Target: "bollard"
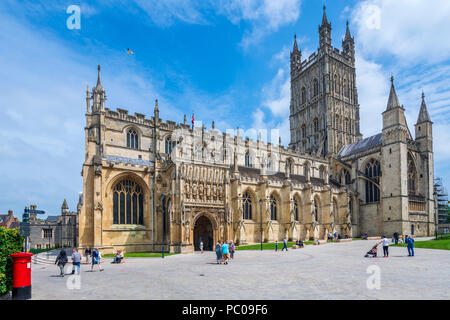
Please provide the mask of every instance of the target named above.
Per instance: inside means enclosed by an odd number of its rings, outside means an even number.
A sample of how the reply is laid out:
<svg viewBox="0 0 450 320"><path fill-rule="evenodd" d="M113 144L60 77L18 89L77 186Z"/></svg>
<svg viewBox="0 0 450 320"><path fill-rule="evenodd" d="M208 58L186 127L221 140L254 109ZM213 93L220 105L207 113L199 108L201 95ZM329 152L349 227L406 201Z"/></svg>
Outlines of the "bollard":
<svg viewBox="0 0 450 320"><path fill-rule="evenodd" d="M12 300L25 300L31 298L31 257L34 255L31 253L20 252L22 253L15 253L10 255L13 260L13 281Z"/></svg>

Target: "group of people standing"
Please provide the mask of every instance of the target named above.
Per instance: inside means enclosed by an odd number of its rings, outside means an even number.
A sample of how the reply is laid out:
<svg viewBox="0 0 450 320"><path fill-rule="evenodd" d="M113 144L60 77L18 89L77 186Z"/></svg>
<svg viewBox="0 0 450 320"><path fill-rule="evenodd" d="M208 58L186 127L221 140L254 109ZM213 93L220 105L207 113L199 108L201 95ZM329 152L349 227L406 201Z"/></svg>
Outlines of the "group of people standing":
<svg viewBox="0 0 450 320"><path fill-rule="evenodd" d="M94 268L94 264L98 266L99 272L104 270L101 265L102 256L100 252L97 247L92 250L87 246L85 253L86 263L89 263L89 259L91 258L91 272ZM78 252L78 248L74 248L71 256L72 262L72 273L70 274L75 274L75 269L77 269L77 274L80 274L80 268L82 257L80 253ZM68 261L68 257L66 252L63 248L59 253L56 259L55 264L57 264L60 269L60 276L64 278L64 268Z"/></svg>
<svg viewBox="0 0 450 320"><path fill-rule="evenodd" d="M404 243L408 244L407 245L408 252L408 256L414 256L414 240L411 236L405 235ZM382 244L384 257L388 257L389 255L389 240L385 237L387 236L383 236L381 241L376 244ZM394 233L393 237L393 241L396 245L399 241L399 237L398 233Z"/></svg>
<svg viewBox="0 0 450 320"><path fill-rule="evenodd" d="M216 244L215 249L217 261L217 264L228 264L228 260L231 259L229 258L234 259L235 248L235 244L231 241L225 241L221 242L220 239Z"/></svg>

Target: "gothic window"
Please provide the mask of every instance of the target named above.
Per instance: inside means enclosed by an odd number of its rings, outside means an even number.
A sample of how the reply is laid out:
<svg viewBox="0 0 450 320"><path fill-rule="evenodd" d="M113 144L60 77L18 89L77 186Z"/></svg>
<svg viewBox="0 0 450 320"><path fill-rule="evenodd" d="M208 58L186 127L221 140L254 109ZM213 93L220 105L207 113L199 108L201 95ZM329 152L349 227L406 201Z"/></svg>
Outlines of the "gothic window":
<svg viewBox="0 0 450 320"><path fill-rule="evenodd" d="M291 159L287 159L286 162L286 167L287 171L289 174L293 174L293 164Z"/></svg>
<svg viewBox="0 0 450 320"><path fill-rule="evenodd" d="M408 194L413 195L417 194L416 193L416 182L417 176L415 167L413 159L410 154L409 152L408 155L407 159L408 163Z"/></svg>
<svg viewBox="0 0 450 320"><path fill-rule="evenodd" d="M272 160L271 156L268 156L267 161L267 168L268 170L272 170Z"/></svg>
<svg viewBox="0 0 450 320"><path fill-rule="evenodd" d="M302 134L302 138L306 138L306 126L304 123L301 128Z"/></svg>
<svg viewBox="0 0 450 320"><path fill-rule="evenodd" d="M348 98L349 96L349 89L347 81L348 80L344 80L344 96Z"/></svg>
<svg viewBox="0 0 450 320"><path fill-rule="evenodd" d="M315 198L313 201L313 212L315 221L318 221L319 211L319 205L317 200Z"/></svg>
<svg viewBox="0 0 450 320"><path fill-rule="evenodd" d="M339 84L339 79L337 75L335 75L334 80L335 88L335 92L339 94L340 93Z"/></svg>
<svg viewBox="0 0 450 320"><path fill-rule="evenodd" d="M299 206L298 201L295 197L294 200L294 219L297 221L299 221Z"/></svg>
<svg viewBox="0 0 450 320"><path fill-rule="evenodd" d="M325 169L322 165L319 169L319 177L320 179L324 179L325 177Z"/></svg>
<svg viewBox="0 0 450 320"><path fill-rule="evenodd" d="M305 87L302 87L301 92L301 103L304 104L306 103L306 91Z"/></svg>
<svg viewBox="0 0 450 320"><path fill-rule="evenodd" d="M276 198L272 195L270 197L270 204L271 220L277 220L277 202Z"/></svg>
<svg viewBox="0 0 450 320"><path fill-rule="evenodd" d="M380 192L378 186L374 182L379 184L381 173L380 163L372 158L366 165L365 170L365 175L369 180L365 180L366 203L372 203L380 201Z"/></svg>
<svg viewBox="0 0 450 320"><path fill-rule="evenodd" d="M349 130L350 132L349 127L349 122L348 118L345 118L345 130L348 134Z"/></svg>
<svg viewBox="0 0 450 320"><path fill-rule="evenodd" d="M172 150L172 142L170 137L168 137L165 141L165 153L167 154L171 154Z"/></svg>
<svg viewBox="0 0 450 320"><path fill-rule="evenodd" d="M143 202L144 200L142 188L138 184L131 180L126 179L116 184L113 190L113 224L138 224L143 225L143 220L144 211Z"/></svg>
<svg viewBox="0 0 450 320"><path fill-rule="evenodd" d="M314 131L316 134L319 130L319 122L317 118L315 118L313 122L314 130Z"/></svg>
<svg viewBox="0 0 450 320"><path fill-rule="evenodd" d="M127 133L127 147L133 149L138 149L138 135L135 129L129 129Z"/></svg>
<svg viewBox="0 0 450 320"><path fill-rule="evenodd" d="M335 126L338 131L340 128L340 119L339 115L336 115L335 118Z"/></svg>
<svg viewBox="0 0 450 320"><path fill-rule="evenodd" d="M249 193L247 192L246 192L243 197L243 219L247 220L251 220L252 218L252 199Z"/></svg>
<svg viewBox="0 0 450 320"><path fill-rule="evenodd" d="M317 96L319 93L319 84L317 79L314 79L313 84L313 90L314 96Z"/></svg>
<svg viewBox="0 0 450 320"><path fill-rule="evenodd" d="M252 168L252 157L251 157L249 152L247 151L245 155L245 167Z"/></svg>
<svg viewBox="0 0 450 320"><path fill-rule="evenodd" d="M343 180L342 182L341 180L341 185L343 182L346 186L347 185L351 183L351 179L350 172L347 170L343 170L343 171L342 175L344 179Z"/></svg>

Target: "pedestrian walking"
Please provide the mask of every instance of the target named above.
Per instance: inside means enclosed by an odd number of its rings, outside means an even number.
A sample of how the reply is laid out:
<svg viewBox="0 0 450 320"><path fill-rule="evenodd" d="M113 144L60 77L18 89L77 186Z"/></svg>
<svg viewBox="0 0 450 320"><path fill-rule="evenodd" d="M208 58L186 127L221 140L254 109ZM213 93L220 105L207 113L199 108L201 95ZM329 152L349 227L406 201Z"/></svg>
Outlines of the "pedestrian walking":
<svg viewBox="0 0 450 320"><path fill-rule="evenodd" d="M407 245L408 252L408 256L414 256L414 240L413 238L406 235L405 242Z"/></svg>
<svg viewBox="0 0 450 320"><path fill-rule="evenodd" d="M203 241L200 241L200 249L202 254L204 251L204 247L203 249L204 246Z"/></svg>
<svg viewBox="0 0 450 320"><path fill-rule="evenodd" d="M231 259L234 259L235 247L234 243L235 242L231 241L230 250L230 255Z"/></svg>
<svg viewBox="0 0 450 320"><path fill-rule="evenodd" d="M64 268L66 264L68 261L67 255L65 249L61 250L56 259L55 264L57 264L60 269L60 276L63 277L64 277Z"/></svg>
<svg viewBox="0 0 450 320"><path fill-rule="evenodd" d="M275 244L275 251L279 250L278 249L278 242L276 239Z"/></svg>
<svg viewBox="0 0 450 320"><path fill-rule="evenodd" d="M87 246L84 253L85 254L86 262L87 263L89 263L90 258L92 255L92 251L89 246Z"/></svg>
<svg viewBox="0 0 450 320"><path fill-rule="evenodd" d="M75 272L75 267L77 267L77 274L80 274L80 267L81 259L81 254L79 253L77 248L74 248L73 251L71 258L72 258L72 263L73 267L72 270L72 274L76 273Z"/></svg>
<svg viewBox="0 0 450 320"><path fill-rule="evenodd" d="M92 257L91 272L93 272L94 265L97 265L100 272L104 270L101 265L101 255L98 249L99 248L94 248L93 252L92 253Z"/></svg>
<svg viewBox="0 0 450 320"><path fill-rule="evenodd" d="M384 257L388 257L389 255L388 248L389 250L389 241L386 237L386 236L383 235L382 240L377 244L382 244Z"/></svg>
<svg viewBox="0 0 450 320"><path fill-rule="evenodd" d="M215 252L216 252L217 264L221 264L222 262L222 253L221 246L221 242L220 240L216 243Z"/></svg>
<svg viewBox="0 0 450 320"><path fill-rule="evenodd" d="M227 242L225 241L224 241L221 248L222 252L223 262L224 264L228 264L227 260L229 259L229 247Z"/></svg>
<svg viewBox="0 0 450 320"><path fill-rule="evenodd" d="M282 251L284 251L286 249L287 252L288 250L287 245L287 241L285 237L283 240L283 247Z"/></svg>

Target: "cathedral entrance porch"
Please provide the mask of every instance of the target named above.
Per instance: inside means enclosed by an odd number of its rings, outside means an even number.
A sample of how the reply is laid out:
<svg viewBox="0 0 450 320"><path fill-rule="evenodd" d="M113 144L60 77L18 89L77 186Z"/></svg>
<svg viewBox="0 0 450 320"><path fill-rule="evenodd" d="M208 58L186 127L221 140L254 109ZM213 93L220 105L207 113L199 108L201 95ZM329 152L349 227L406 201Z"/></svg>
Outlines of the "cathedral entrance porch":
<svg viewBox="0 0 450 320"><path fill-rule="evenodd" d="M203 240L204 250L208 251L212 251L214 243L213 232L213 227L211 222L209 218L205 216L201 216L196 220L194 228L194 247L195 251L200 251L200 242Z"/></svg>

